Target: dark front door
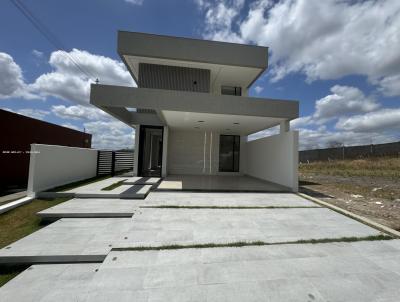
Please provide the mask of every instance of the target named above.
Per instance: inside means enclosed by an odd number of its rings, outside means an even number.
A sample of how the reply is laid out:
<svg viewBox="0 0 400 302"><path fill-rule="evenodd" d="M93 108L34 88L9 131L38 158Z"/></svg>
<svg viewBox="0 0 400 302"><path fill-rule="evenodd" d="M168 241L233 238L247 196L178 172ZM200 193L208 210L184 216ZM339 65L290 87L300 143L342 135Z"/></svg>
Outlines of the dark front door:
<svg viewBox="0 0 400 302"><path fill-rule="evenodd" d="M139 145L139 163L138 170L139 176L146 177L161 177L162 161L163 134L163 127L153 126L140 126Z"/></svg>

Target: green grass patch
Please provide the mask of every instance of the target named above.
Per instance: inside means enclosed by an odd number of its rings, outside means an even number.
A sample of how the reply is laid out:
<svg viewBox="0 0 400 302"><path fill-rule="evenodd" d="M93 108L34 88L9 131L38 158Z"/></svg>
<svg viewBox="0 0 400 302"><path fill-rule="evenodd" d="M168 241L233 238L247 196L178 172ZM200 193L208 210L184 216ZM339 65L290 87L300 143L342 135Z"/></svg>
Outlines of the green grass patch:
<svg viewBox="0 0 400 302"><path fill-rule="evenodd" d="M122 183L127 179L122 179L124 180L119 181L108 186L101 189L103 191L110 191L124 184Z"/></svg>
<svg viewBox="0 0 400 302"><path fill-rule="evenodd" d="M161 205L159 206L139 206L142 208L150 208L171 209L285 209L314 208L324 208L320 206L190 206L168 205Z"/></svg>
<svg viewBox="0 0 400 302"><path fill-rule="evenodd" d="M197 244L185 245L168 245L148 247L114 248L111 250L116 251L136 251L159 250L188 249L209 248L237 247L254 246L284 245L289 244L309 244L328 243L347 242L370 241L392 240L393 237L386 235L383 234L379 235L374 235L362 237L348 237L334 238L312 239L304 239L293 241L270 243L272 242L256 241L243 241L227 243L220 243L222 244L214 243Z"/></svg>
<svg viewBox="0 0 400 302"><path fill-rule="evenodd" d="M47 190L49 192L58 192L67 191L81 186L86 185L97 182L98 181L106 179L112 177L109 175L105 175L107 176L98 176L91 178L74 182L60 186Z"/></svg>
<svg viewBox="0 0 400 302"><path fill-rule="evenodd" d="M0 214L0 248L3 248L20 239L36 231L49 224L50 223L43 223L36 213L43 210L61 203L71 198L64 198L46 199L35 199L29 203L2 214ZM13 278L28 267L27 265L7 266L0 265L0 287Z"/></svg>
<svg viewBox="0 0 400 302"><path fill-rule="evenodd" d="M0 249L38 230L47 224L42 223L40 218L35 214L38 212L68 200L69 198L63 197L65 198L45 199L35 199L29 203L2 214L0 214Z"/></svg>
<svg viewBox="0 0 400 302"><path fill-rule="evenodd" d="M30 266L28 265L15 265L9 266L1 265L0 268L0 287L1 287L9 281L25 270Z"/></svg>

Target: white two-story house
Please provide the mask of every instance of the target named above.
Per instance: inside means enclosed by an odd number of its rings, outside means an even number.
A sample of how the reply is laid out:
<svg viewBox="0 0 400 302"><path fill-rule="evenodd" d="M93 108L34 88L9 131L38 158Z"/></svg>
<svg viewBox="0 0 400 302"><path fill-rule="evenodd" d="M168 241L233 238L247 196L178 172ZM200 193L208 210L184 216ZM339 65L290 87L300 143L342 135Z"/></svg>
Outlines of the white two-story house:
<svg viewBox="0 0 400 302"><path fill-rule="evenodd" d="M268 48L256 46L120 31L118 35L118 52L138 87L125 87L95 84L91 86L91 103L128 125L135 128L135 155L134 174L138 176L157 176L166 178L193 175L218 177L231 176L247 176L275 184L290 191L298 191L298 132L290 130L290 120L298 118L299 106L297 101L249 97L248 92L253 83L264 73L268 65ZM280 125L279 134L254 140L248 142L248 135Z"/></svg>

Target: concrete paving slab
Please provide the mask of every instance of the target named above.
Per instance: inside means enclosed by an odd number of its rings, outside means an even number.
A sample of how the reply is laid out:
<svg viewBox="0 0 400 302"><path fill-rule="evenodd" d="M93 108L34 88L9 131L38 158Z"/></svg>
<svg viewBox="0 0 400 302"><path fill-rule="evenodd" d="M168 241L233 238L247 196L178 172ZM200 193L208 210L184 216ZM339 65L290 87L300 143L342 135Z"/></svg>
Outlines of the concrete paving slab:
<svg viewBox="0 0 400 302"><path fill-rule="evenodd" d="M127 232L131 226L132 222L131 218L89 218L85 219L81 218L63 218L0 250L0 263L44 263L79 262L97 262L102 261L111 249L115 241L119 239L121 235Z"/></svg>
<svg viewBox="0 0 400 302"><path fill-rule="evenodd" d="M97 190L89 191L91 190L85 191L80 191L75 193L75 197L80 198L110 198L133 199L144 199L151 189L153 185L121 185L112 190L108 191Z"/></svg>
<svg viewBox="0 0 400 302"><path fill-rule="evenodd" d="M7 301L20 302L24 301L49 302L57 301L58 302L68 302L75 301L80 302L85 300L88 290L87 286L93 278L100 265L99 263L93 264L68 264L46 265L34 265L29 268L9 282L0 288L0 301Z"/></svg>
<svg viewBox="0 0 400 302"><path fill-rule="evenodd" d="M328 302L351 301L370 302L374 301L397 302L400 295L400 269L386 264L382 265L375 262L380 257L385 264L394 261L400 253L400 239L390 241L372 241L343 243L280 245L258 247L191 249L151 251L111 251L102 264L71 264L35 265L12 280L0 289L0 298L9 301L21 302L30 301L82 301L86 302L101 301L263 301L273 302L302 301L321 301Z"/></svg>
<svg viewBox="0 0 400 302"><path fill-rule="evenodd" d="M232 193L202 192L153 192L148 195L143 203L144 206L201 206L208 207L216 206L249 207L264 207L268 206L275 207L318 207L320 206L293 193Z"/></svg>
<svg viewBox="0 0 400 302"><path fill-rule="evenodd" d="M111 177L96 182L81 186L65 191L63 192L70 193L79 193L86 192L91 191L89 192L96 191L100 191L104 188L120 181L122 181L128 178L128 177L121 178L119 177Z"/></svg>
<svg viewBox="0 0 400 302"><path fill-rule="evenodd" d="M188 245L192 244L223 243L246 241L285 242L306 239L315 239L349 237L361 237L382 234L378 231L326 208L259 209L176 209L142 208L132 218L133 222L132 226L124 236L128 238L116 243L116 247L160 246L173 244Z"/></svg>
<svg viewBox="0 0 400 302"><path fill-rule="evenodd" d="M138 200L118 199L85 199L75 198L60 204L37 213L38 216L42 218L54 219L63 218L90 218L95 217L99 218L128 217L132 217L138 207Z"/></svg>
<svg viewBox="0 0 400 302"><path fill-rule="evenodd" d="M382 248L387 261L395 259L400 253L400 249L393 249L386 241L374 242L364 242L321 244L284 245L259 247L200 249L148 251L135 252L131 251L111 252L107 257L90 284L94 288L87 297L87 301L106 301L114 296L116 281L135 276L134 286L130 288L128 280L119 285L126 299L140 297L139 301L224 301L365 301L397 301L399 294L400 271L397 267L381 266L374 263L374 257L381 255L381 251L376 250L376 245ZM339 250L345 251L346 258L336 252ZM219 255L218 260L214 257L211 255Z"/></svg>
<svg viewBox="0 0 400 302"><path fill-rule="evenodd" d="M124 180L124 184L139 185L154 185L160 182L161 180L161 178L155 177L129 177Z"/></svg>

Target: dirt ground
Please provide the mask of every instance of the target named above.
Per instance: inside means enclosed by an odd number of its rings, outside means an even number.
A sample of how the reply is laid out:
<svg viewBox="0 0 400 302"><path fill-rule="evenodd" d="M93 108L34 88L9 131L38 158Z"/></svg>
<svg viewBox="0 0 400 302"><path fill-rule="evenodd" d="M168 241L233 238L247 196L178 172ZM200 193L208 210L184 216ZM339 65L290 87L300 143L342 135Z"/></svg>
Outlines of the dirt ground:
<svg viewBox="0 0 400 302"><path fill-rule="evenodd" d="M400 231L400 183L399 179L376 176L367 176L327 175L332 173L325 173L325 171L312 171L300 168L300 191L315 197L359 215L363 216L394 229Z"/></svg>

